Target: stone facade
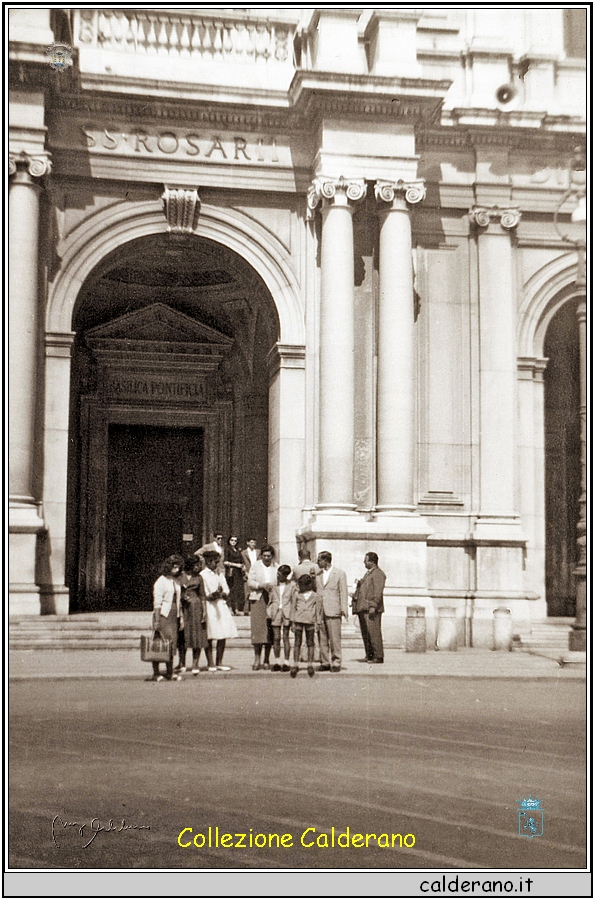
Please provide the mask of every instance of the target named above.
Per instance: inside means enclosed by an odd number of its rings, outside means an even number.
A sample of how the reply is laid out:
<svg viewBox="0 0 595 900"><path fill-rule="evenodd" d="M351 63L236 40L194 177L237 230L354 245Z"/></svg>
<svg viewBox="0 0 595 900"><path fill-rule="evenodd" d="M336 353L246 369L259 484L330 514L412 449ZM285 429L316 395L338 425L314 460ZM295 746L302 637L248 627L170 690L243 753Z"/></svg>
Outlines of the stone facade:
<svg viewBox="0 0 595 900"><path fill-rule="evenodd" d="M545 352L547 329L563 308L580 301L569 158L585 142L585 66L577 23L566 9L284 9L154 10L10 10L10 343L10 611L23 614L101 607L109 555L110 427L183 428L205 443L197 506L176 498L185 550L200 544L214 527L273 542L282 561L296 561L296 543L331 551L351 580L361 575L364 552L375 550L387 575L387 638L402 643L407 605L425 606L431 633L440 606L455 606L462 642L489 646L494 607L510 607L518 634L547 614ZM71 64L60 72L51 67L45 50L54 41L73 47Z"/></svg>

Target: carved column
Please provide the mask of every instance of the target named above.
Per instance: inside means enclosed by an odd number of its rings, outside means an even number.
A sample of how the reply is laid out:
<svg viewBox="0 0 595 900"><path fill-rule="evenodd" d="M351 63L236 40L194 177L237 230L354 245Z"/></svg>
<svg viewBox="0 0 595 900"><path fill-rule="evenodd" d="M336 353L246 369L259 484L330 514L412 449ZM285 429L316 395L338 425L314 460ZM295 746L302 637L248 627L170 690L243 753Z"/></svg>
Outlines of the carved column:
<svg viewBox="0 0 595 900"><path fill-rule="evenodd" d="M411 513L414 509L415 427L414 317L412 245L409 205L420 202L426 194L423 181L406 183L377 181L374 192L379 205L380 228L379 249L378 362L377 396L377 511L387 514Z"/></svg>
<svg viewBox="0 0 595 900"><path fill-rule="evenodd" d="M320 331L319 418L319 491L317 508L333 514L347 513L355 509L353 497L354 447L354 244L352 216L355 202L364 196L366 188L363 180L330 179L320 178L315 180L308 194L308 206L313 211L322 200Z"/></svg>
<svg viewBox="0 0 595 900"><path fill-rule="evenodd" d="M516 296L513 281L513 262L511 236L520 219L520 212L516 209L476 207L470 210L469 216L472 227L476 229L478 248L479 283L480 433L480 506L478 526L485 520L494 526L509 525L515 516L515 430L516 412L515 391L517 362L515 354L516 332Z"/></svg>
<svg viewBox="0 0 595 900"><path fill-rule="evenodd" d="M569 650L574 651L586 651L586 560L586 418L587 380L586 317L586 297L582 297L579 301L577 312L579 332L579 373L580 385L579 406L580 428L580 463L581 467L580 478L579 515L577 526L577 560L574 572L576 580L576 617L569 636ZM584 290L586 286L586 275L585 244L578 246L579 258L576 285Z"/></svg>
<svg viewBox="0 0 595 900"><path fill-rule="evenodd" d="M50 171L50 160L46 155L32 156L22 153L9 156L10 185L9 190L9 333L10 355L9 378L9 521L11 570L11 611L39 613L39 591L35 584L35 536L44 525L37 512L34 482L34 451L36 406L38 394L38 374L37 369L39 308L38 281L39 195L42 188L38 180Z"/></svg>

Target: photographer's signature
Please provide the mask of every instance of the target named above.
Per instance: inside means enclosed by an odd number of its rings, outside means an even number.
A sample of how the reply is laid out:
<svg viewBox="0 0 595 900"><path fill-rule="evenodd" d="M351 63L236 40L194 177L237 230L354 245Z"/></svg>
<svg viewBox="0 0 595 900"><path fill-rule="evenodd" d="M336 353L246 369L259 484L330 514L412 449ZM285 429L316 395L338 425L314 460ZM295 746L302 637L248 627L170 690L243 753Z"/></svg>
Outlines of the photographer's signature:
<svg viewBox="0 0 595 900"><path fill-rule="evenodd" d="M52 821L52 835L53 841L56 847L60 849L60 845L57 839L60 833L60 829L76 828L81 838L84 842L81 848L86 849L92 843L100 832L115 832L119 833L130 830L150 830L150 825L139 825L127 823L125 819L121 819L119 824L115 823L111 818L107 824L102 825L99 819L96 817L84 822L75 822L65 821L57 814Z"/></svg>

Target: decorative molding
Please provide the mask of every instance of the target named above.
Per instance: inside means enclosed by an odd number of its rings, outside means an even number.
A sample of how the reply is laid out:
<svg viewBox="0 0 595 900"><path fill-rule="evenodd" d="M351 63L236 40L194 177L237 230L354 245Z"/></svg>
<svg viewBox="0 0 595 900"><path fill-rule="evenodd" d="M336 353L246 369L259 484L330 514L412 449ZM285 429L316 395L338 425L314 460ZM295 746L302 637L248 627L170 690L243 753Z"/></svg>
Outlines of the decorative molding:
<svg viewBox="0 0 595 900"><path fill-rule="evenodd" d="M374 189L376 200L380 202L393 203L396 197L404 198L406 202L412 205L421 202L426 196L425 180L417 180L409 182L405 182L400 179L394 182L379 180L375 182Z"/></svg>
<svg viewBox="0 0 595 900"><path fill-rule="evenodd" d="M162 303L155 303L150 306L126 314L89 330L86 334L86 341L90 346L101 348L107 343L113 346L123 344L130 352L136 349L141 351L146 343L163 344L165 348L178 353L185 344L189 352L209 353L216 355L231 347L233 340L210 327Z"/></svg>
<svg viewBox="0 0 595 900"><path fill-rule="evenodd" d="M545 370L546 370L549 360L548 358L536 357L518 357L517 362L518 376L520 380L524 380L542 382Z"/></svg>
<svg viewBox="0 0 595 900"><path fill-rule="evenodd" d="M31 177L40 179L51 172L52 163L49 154L37 155L33 156L23 151L18 154L9 154L9 176L14 176L19 169L26 170Z"/></svg>
<svg viewBox="0 0 595 900"><path fill-rule="evenodd" d="M168 232L176 234L189 234L193 233L197 223L200 206L200 199L196 188L170 188L166 186L161 198L164 205L164 211L168 224Z"/></svg>
<svg viewBox="0 0 595 900"><path fill-rule="evenodd" d="M307 197L308 210L310 219L321 201L333 202L339 197L345 197L349 206L349 201L354 203L362 199L366 192L366 183L364 179L346 179L342 176L336 180L323 177L316 178L308 190Z"/></svg>
<svg viewBox="0 0 595 900"><path fill-rule="evenodd" d="M474 206L469 211L469 220L470 224L478 228L487 228L494 221L499 221L502 228L509 231L517 227L521 217L521 211L517 208L507 208Z"/></svg>

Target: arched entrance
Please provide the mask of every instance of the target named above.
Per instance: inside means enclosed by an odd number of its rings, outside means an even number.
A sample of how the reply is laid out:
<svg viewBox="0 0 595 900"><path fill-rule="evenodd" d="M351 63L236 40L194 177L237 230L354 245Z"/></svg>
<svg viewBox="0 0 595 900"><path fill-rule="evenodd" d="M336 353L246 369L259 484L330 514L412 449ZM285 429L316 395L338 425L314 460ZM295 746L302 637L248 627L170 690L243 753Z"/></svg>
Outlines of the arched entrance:
<svg viewBox="0 0 595 900"><path fill-rule="evenodd" d="M271 295L254 269L234 251L214 241L193 235L176 236L162 233L138 238L116 248L93 269L80 290L72 316L73 344L70 399L67 550L67 576L72 609L115 609L148 608L151 584L160 559L174 552L191 553L217 529L264 541L267 535L268 405L268 357L279 338L279 317Z"/></svg>
<svg viewBox="0 0 595 900"><path fill-rule="evenodd" d="M548 361L544 379L545 445L546 573L546 602L549 616L575 616L576 591L573 573L577 559L577 524L579 516L580 475L579 364L579 336L575 301L566 302L549 321L544 343L544 354Z"/></svg>

